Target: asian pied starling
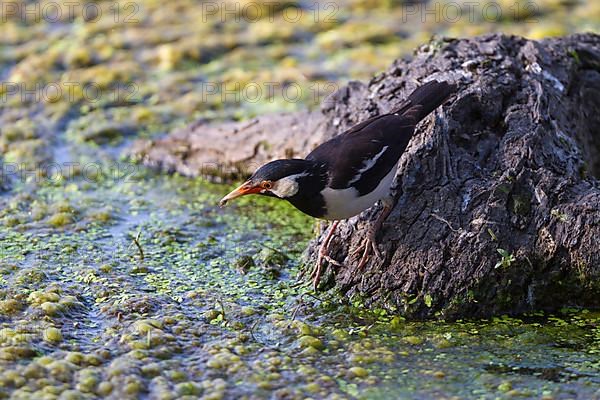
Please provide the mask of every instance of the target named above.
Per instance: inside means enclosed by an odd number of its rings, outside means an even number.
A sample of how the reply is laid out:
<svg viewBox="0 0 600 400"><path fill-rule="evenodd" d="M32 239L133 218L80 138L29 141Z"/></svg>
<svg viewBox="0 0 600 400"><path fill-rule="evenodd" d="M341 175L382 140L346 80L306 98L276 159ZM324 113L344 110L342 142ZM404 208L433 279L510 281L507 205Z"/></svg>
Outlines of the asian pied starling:
<svg viewBox="0 0 600 400"><path fill-rule="evenodd" d="M376 221L371 225L365 240L353 254L363 251L358 268L364 266L371 252L381 259L376 243L376 234L394 206L390 190L400 159L408 144L419 121L445 102L456 89L455 85L434 80L424 84L412 92L404 102L393 112L373 117L353 127L316 147L305 159L283 159L272 161L262 166L245 182L222 199L219 205L224 206L228 201L249 194L259 194L287 200L299 210L313 217L333 221L319 251L316 267L312 275L315 291L320 279L323 260L337 266L343 265L328 255L328 248L333 234L340 220L350 218L371 207L378 201L382 201L383 209Z"/></svg>

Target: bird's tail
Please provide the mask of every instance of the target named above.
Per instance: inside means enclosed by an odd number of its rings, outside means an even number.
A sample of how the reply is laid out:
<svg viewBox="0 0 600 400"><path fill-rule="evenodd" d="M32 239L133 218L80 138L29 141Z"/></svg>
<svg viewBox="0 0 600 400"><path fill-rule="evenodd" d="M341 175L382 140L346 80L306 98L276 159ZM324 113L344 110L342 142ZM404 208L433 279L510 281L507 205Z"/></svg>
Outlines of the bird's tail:
<svg viewBox="0 0 600 400"><path fill-rule="evenodd" d="M457 89L456 85L446 82L441 82L434 80L424 84L413 91L404 102L394 113L400 115L414 118L416 123L424 118L435 109L446 101Z"/></svg>

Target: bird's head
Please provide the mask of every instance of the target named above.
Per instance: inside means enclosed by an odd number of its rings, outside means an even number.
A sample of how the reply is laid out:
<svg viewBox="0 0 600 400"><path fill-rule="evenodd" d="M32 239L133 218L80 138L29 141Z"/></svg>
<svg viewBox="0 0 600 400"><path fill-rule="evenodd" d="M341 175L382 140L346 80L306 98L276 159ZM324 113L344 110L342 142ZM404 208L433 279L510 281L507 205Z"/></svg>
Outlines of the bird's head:
<svg viewBox="0 0 600 400"><path fill-rule="evenodd" d="M223 206L229 201L242 196L252 194L257 194L280 198L284 199L292 197L298 193L301 179L311 176L311 162L303 159L282 159L269 162L262 166L246 181L241 185L220 200L219 205Z"/></svg>

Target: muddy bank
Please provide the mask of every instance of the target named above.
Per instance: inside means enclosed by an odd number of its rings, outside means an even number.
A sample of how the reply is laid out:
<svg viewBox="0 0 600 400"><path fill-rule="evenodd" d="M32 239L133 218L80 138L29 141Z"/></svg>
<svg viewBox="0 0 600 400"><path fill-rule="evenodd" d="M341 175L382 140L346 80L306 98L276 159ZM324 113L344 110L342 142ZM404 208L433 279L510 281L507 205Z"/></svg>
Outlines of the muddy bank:
<svg viewBox="0 0 600 400"><path fill-rule="evenodd" d="M334 255L347 266L330 275L329 285L334 283L349 296L360 295L370 302L381 303L411 317L445 316L450 317L477 316L537 309L557 309L565 305L600 306L600 259L596 250L600 216L600 193L596 179L600 175L599 142L596 134L600 107L600 37L588 34L536 41L501 35L488 35L477 38L435 40L419 48L409 62L400 60L367 83L353 82L326 99L319 112L306 118L301 114L268 117L263 121L227 125L223 127L193 127L141 148L145 163L189 174L207 173L197 166L208 161L238 166L236 174L271 158L306 153L311 146L363 120L394 108L418 83L430 78L454 81L461 87L455 100L420 124L405 156L396 182L398 202L379 238L384 260L373 258L362 271L356 271L357 259L347 255L360 243L368 225L380 209L375 208L342 224L334 246ZM320 242L316 239L309 248L309 255ZM230 149L218 154L213 148ZM266 139L271 141L269 146L260 145ZM248 143L242 151L239 144Z"/></svg>
<svg viewBox="0 0 600 400"><path fill-rule="evenodd" d="M154 140L141 140L136 142L130 152L132 156L147 165L168 172L175 172L188 176L201 176L215 180L240 178L250 173L259 166L273 159L284 158L301 157L322 141L324 119L320 112L301 111L296 113L282 114L270 114L239 122L231 122L220 124L211 124L200 121L180 129L163 138Z"/></svg>

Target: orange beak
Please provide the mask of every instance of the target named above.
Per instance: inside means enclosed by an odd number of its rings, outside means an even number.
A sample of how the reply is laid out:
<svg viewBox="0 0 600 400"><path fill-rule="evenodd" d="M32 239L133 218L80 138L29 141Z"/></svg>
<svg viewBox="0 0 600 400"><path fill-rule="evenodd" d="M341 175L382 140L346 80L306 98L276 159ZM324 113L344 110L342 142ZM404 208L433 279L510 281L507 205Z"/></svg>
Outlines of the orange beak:
<svg viewBox="0 0 600 400"><path fill-rule="evenodd" d="M246 182L228 194L220 200L219 205L221 207L226 206L227 202L234 199L245 195L254 194L261 192L262 188L259 186L253 186L250 182Z"/></svg>

